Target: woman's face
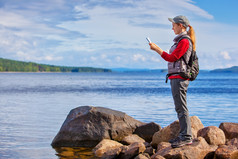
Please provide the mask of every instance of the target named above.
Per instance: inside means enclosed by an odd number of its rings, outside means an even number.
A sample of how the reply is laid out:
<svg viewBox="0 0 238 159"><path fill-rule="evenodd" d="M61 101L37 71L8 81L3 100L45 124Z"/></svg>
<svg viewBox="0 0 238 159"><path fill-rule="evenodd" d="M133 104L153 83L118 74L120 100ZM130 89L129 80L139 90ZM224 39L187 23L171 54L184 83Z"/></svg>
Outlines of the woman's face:
<svg viewBox="0 0 238 159"><path fill-rule="evenodd" d="M181 33L182 33L182 25L181 24L173 23L172 22L172 27L173 25L172 30L174 30L174 33L177 35Z"/></svg>

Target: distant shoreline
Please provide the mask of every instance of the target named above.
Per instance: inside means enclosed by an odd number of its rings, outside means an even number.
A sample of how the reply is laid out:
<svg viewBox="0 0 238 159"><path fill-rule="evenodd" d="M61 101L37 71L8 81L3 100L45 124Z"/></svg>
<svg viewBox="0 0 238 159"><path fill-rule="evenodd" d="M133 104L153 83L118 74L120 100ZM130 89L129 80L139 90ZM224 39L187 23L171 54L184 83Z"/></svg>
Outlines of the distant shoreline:
<svg viewBox="0 0 238 159"><path fill-rule="evenodd" d="M0 58L0 72L39 72L50 72L50 73L54 72L58 73L63 72L112 72L110 71L112 70L103 68L87 67L77 67L59 66L51 65L34 63L32 62L26 62L13 60Z"/></svg>
<svg viewBox="0 0 238 159"><path fill-rule="evenodd" d="M13 60L0 58L0 73L69 73L90 72L128 72L126 73L135 72L154 72L154 73L158 72L163 73L167 73L167 69L146 69L126 68L106 68L86 67L77 67L49 65L45 64L41 64L30 62L26 62ZM221 69L205 70L200 70L200 72L217 73L238 73L238 66L233 66L233 67Z"/></svg>

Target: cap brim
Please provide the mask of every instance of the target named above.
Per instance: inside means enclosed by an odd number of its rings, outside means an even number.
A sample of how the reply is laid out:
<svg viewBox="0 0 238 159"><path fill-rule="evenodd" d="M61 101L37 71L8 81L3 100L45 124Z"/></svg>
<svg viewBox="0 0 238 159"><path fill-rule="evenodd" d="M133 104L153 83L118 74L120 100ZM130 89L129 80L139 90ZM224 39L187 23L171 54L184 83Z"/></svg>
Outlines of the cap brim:
<svg viewBox="0 0 238 159"><path fill-rule="evenodd" d="M174 23L174 22L173 18L168 18L169 21Z"/></svg>

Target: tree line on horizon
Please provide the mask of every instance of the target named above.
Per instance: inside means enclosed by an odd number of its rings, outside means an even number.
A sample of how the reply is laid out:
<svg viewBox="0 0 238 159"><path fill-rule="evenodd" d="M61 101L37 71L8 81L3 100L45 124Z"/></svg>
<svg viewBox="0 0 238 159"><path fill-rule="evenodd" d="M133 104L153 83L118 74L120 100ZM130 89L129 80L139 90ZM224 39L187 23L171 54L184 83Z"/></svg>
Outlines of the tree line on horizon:
<svg viewBox="0 0 238 159"><path fill-rule="evenodd" d="M111 72L111 70L109 69L100 68L86 67L74 67L58 66L42 64L39 64L31 62L25 62L12 60L0 58L0 72Z"/></svg>

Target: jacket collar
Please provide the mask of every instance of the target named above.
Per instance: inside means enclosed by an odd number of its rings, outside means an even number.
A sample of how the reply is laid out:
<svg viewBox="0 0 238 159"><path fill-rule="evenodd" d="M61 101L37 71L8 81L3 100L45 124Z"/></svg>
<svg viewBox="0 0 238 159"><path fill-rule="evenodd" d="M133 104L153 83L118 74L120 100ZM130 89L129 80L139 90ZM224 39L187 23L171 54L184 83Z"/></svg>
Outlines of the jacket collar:
<svg viewBox="0 0 238 159"><path fill-rule="evenodd" d="M173 41L176 43L177 43L180 38L185 35L187 35L187 31L185 31L181 33L175 37Z"/></svg>

